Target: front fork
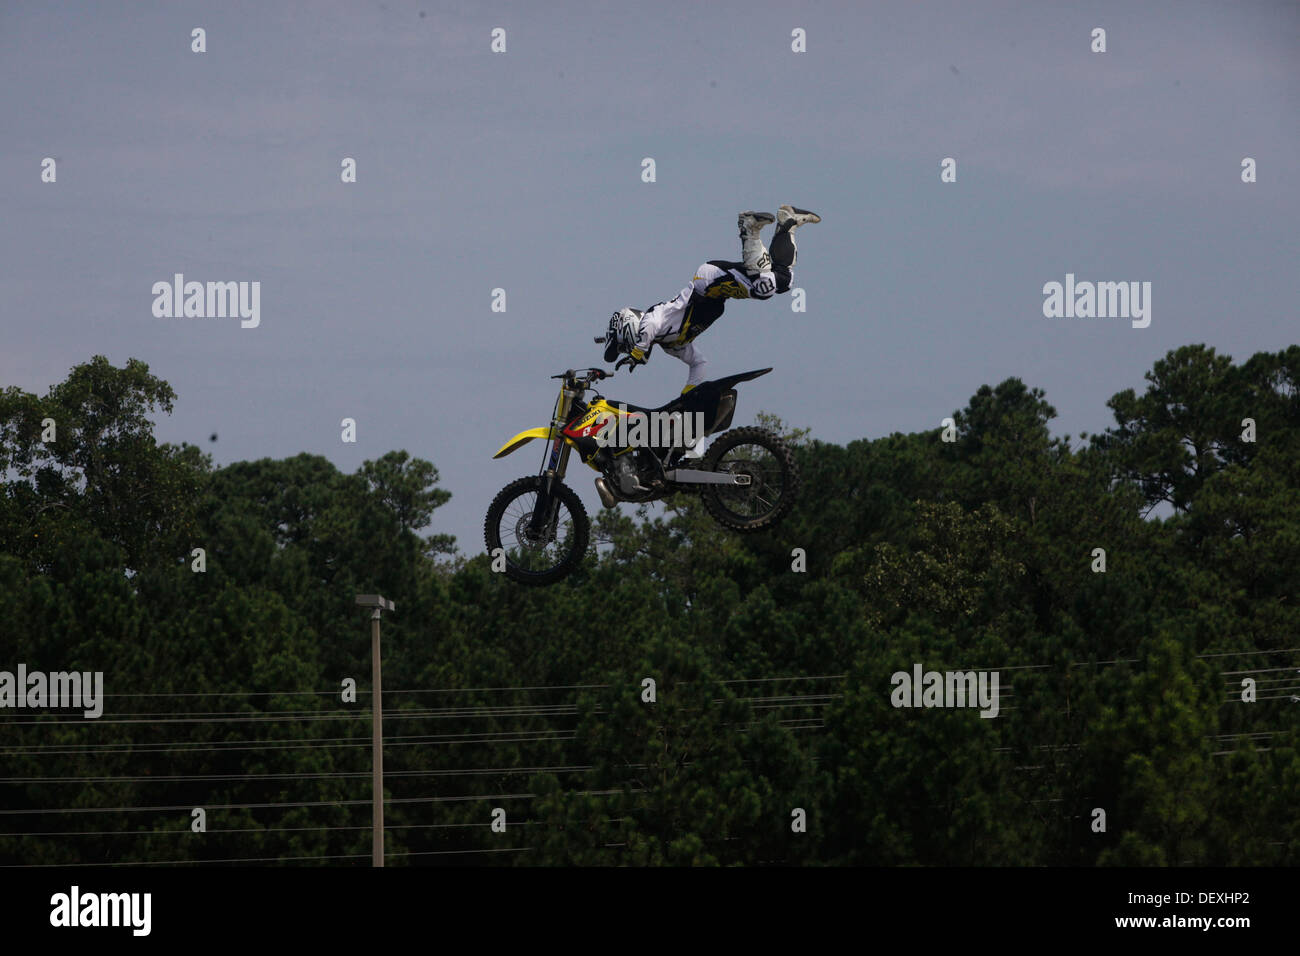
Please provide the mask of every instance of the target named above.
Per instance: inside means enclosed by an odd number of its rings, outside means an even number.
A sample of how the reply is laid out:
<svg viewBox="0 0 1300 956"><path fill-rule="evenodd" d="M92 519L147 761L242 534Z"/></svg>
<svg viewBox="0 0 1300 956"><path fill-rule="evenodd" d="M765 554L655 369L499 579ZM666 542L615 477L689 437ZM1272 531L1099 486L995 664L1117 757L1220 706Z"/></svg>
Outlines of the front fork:
<svg viewBox="0 0 1300 956"><path fill-rule="evenodd" d="M553 438L547 463L543 471L544 481L538 495L528 529L531 536L538 538L545 536L548 540L553 537L558 520L558 497L552 493L555 484L563 480L572 448L564 439L562 432L576 393L564 387L557 403L556 415L552 425Z"/></svg>

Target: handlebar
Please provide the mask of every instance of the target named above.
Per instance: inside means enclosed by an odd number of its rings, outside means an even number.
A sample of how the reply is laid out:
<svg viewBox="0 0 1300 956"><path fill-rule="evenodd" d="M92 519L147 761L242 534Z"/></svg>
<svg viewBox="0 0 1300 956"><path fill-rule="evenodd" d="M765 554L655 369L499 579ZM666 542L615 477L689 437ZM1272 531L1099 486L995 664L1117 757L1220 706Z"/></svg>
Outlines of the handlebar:
<svg viewBox="0 0 1300 956"><path fill-rule="evenodd" d="M594 382L612 377L612 373L593 367L579 370L570 369L560 374L549 376L553 379L562 379L567 384L572 383L576 385L581 382L584 387ZM580 376L580 372L588 374Z"/></svg>

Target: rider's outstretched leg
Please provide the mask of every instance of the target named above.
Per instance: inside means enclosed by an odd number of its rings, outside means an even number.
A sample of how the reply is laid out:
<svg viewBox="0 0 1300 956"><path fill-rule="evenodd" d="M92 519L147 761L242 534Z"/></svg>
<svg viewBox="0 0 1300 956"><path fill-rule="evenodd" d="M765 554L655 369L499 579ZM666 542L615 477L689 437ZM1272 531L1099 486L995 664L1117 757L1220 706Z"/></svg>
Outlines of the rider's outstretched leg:
<svg viewBox="0 0 1300 956"><path fill-rule="evenodd" d="M760 237L762 228L775 221L776 217L769 213L763 212L746 211L739 214L738 225L742 247L742 256L745 272L751 277L756 277L763 272L768 271L772 268L772 260Z"/></svg>
<svg viewBox="0 0 1300 956"><path fill-rule="evenodd" d="M800 225L820 222L820 216L812 212L788 205L779 206L777 230L772 243L770 254L772 269L776 277L776 290L777 294L789 291L792 281L792 273L797 257L797 248L792 231Z"/></svg>

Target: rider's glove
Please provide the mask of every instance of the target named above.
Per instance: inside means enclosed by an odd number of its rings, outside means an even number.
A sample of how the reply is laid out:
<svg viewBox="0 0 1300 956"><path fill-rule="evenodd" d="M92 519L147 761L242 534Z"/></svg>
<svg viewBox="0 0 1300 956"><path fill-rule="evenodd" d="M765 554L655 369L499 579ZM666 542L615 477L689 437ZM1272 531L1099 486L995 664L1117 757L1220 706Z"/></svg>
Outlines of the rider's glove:
<svg viewBox="0 0 1300 956"><path fill-rule="evenodd" d="M638 366L645 364L647 360L644 352L640 349L634 347L629 354L619 361L615 367L616 371L625 364L629 366L629 374Z"/></svg>

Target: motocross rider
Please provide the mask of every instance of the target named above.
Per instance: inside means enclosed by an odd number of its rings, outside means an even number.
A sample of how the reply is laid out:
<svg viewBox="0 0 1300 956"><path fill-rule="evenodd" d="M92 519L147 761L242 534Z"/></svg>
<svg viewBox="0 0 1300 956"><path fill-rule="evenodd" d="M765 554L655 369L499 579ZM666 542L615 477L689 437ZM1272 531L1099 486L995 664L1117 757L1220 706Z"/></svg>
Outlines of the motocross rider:
<svg viewBox="0 0 1300 956"><path fill-rule="evenodd" d="M789 205L781 205L776 216L765 212L746 211L739 214L738 223L742 248L742 261L711 260L698 267L691 283L670 300L658 303L643 311L624 307L611 317L605 339L605 362L612 362L619 353L627 353L615 368L628 364L631 371L647 361L654 344L659 344L665 352L689 365L689 375L683 394L704 381L705 358L692 342L723 314L726 298L767 299L790 290L797 251L792 231L800 225L820 222L820 215ZM769 254L760 237L761 229L775 221L777 225Z"/></svg>

